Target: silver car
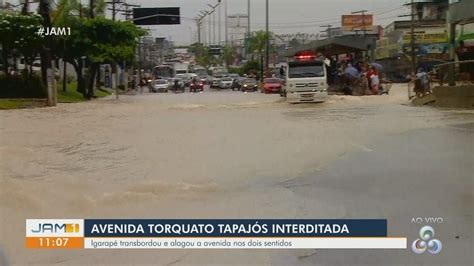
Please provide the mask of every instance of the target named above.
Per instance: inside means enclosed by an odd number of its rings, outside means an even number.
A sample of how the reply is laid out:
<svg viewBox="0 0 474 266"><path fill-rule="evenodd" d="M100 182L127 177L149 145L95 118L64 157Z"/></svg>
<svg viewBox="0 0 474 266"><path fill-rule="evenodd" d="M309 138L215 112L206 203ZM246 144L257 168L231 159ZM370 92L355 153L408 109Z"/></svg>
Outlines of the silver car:
<svg viewBox="0 0 474 266"><path fill-rule="evenodd" d="M168 92L169 85L170 85L168 81L164 79L158 79L153 82L152 91L155 92Z"/></svg>
<svg viewBox="0 0 474 266"><path fill-rule="evenodd" d="M223 77L219 82L219 88L223 89L227 89L232 88L233 80L233 78L229 77Z"/></svg>

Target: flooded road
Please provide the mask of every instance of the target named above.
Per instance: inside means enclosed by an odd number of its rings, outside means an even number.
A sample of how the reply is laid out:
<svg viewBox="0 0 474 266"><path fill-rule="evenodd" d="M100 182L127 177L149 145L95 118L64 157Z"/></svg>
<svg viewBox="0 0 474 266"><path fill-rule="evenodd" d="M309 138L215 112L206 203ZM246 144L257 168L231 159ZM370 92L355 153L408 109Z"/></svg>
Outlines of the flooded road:
<svg viewBox="0 0 474 266"><path fill-rule="evenodd" d="M279 96L227 91L208 91L201 94L148 94L123 97L117 102L111 97L86 103L60 105L56 108L0 111L0 248L9 264L66 264L235 265L281 265L414 264L471 265L473 244L473 181L474 111L412 107L407 105L406 86L393 86L391 95L358 97L333 96L324 104L287 105ZM434 226L445 248L438 256L418 256L408 250L393 251L263 250L130 250L104 250L39 251L24 249L25 219L30 218L388 218L389 236L407 236L409 243L415 239L420 226L411 222L412 217L441 216L445 222Z"/></svg>

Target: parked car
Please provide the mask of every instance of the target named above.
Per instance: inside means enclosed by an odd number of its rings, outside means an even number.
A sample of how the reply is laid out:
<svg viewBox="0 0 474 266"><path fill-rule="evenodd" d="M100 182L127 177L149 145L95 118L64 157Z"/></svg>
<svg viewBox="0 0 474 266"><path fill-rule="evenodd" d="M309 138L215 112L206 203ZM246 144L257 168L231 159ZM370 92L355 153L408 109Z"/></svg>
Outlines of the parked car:
<svg viewBox="0 0 474 266"><path fill-rule="evenodd" d="M230 77L224 77L220 79L219 86L220 89L227 89L232 88L233 79Z"/></svg>
<svg viewBox="0 0 474 266"><path fill-rule="evenodd" d="M280 92L282 89L282 80L278 78L265 78L261 86L261 92L264 93L280 93Z"/></svg>
<svg viewBox="0 0 474 266"><path fill-rule="evenodd" d="M152 92L168 92L169 86L170 85L168 81L164 79L158 79L154 81L152 85Z"/></svg>
<svg viewBox="0 0 474 266"><path fill-rule="evenodd" d="M251 78L247 78L242 81L241 91L257 91L258 87L257 81L255 79Z"/></svg>

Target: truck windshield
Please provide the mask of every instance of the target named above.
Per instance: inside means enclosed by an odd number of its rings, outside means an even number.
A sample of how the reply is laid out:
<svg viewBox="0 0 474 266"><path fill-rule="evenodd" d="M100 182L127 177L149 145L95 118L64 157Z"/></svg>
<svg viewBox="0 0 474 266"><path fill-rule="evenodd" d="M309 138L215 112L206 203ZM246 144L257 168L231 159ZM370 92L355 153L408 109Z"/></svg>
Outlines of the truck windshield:
<svg viewBox="0 0 474 266"><path fill-rule="evenodd" d="M306 63L305 63L289 65L289 78L296 78L317 77L324 77L324 67L321 63L317 62L319 63L312 63L314 64Z"/></svg>
<svg viewBox="0 0 474 266"><path fill-rule="evenodd" d="M156 78L160 77L164 78L168 78L172 76L172 69L169 67L155 67L154 72L154 74Z"/></svg>

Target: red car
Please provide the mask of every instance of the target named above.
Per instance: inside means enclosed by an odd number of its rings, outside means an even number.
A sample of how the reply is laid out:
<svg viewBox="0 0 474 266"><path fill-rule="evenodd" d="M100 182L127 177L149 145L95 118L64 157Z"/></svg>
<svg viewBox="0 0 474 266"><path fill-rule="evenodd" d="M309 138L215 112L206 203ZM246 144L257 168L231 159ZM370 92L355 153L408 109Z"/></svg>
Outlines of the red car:
<svg viewBox="0 0 474 266"><path fill-rule="evenodd" d="M261 92L264 93L280 93L282 89L282 80L278 78L265 78L261 87Z"/></svg>

